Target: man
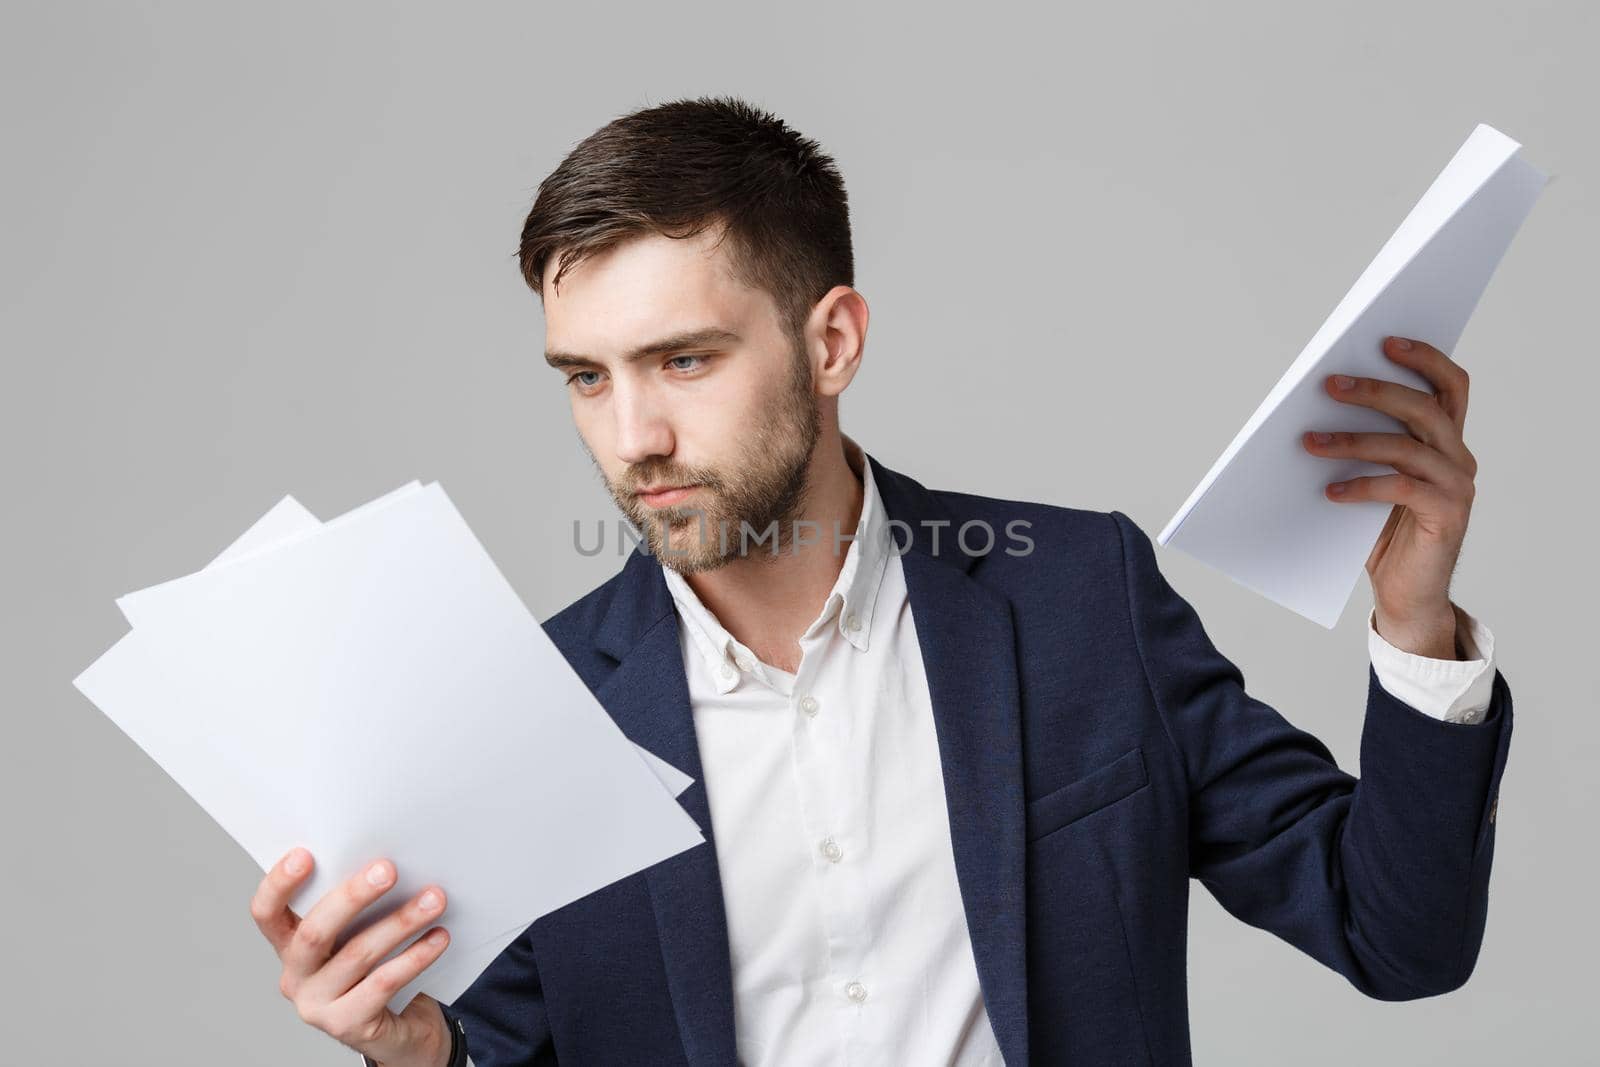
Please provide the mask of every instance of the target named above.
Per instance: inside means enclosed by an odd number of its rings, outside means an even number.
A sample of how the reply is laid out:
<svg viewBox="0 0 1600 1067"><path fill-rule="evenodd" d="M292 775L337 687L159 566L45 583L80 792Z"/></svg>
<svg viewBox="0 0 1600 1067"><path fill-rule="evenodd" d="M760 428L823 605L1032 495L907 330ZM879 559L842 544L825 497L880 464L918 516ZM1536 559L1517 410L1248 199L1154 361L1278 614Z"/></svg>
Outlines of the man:
<svg viewBox="0 0 1600 1067"><path fill-rule="evenodd" d="M545 305L547 358L567 388L578 433L619 507L646 537L617 575L549 620L545 629L628 736L696 778L681 799L708 841L533 922L451 1006L420 995L397 1017L384 1002L443 952L443 889L433 887L341 945L343 927L395 882L394 866L382 858L296 919L285 905L312 862L297 848L262 879L251 911L283 961L280 988L306 1020L384 1066L587 1064L1188 1064L1185 946L1189 879L1198 878L1233 915L1284 939L1376 998L1401 1001L1454 990L1472 973L1484 927L1495 805L1513 720L1509 688L1492 663L1492 636L1447 596L1473 495L1474 460L1462 441L1467 377L1423 340L1389 339L1384 352L1434 383L1432 394L1381 381L1329 379L1330 396L1397 416L1409 433L1305 436L1312 453L1383 461L1398 473L1329 487L1329 499L1391 501L1392 515L1367 564L1375 599L1360 781L1340 770L1323 744L1244 692L1242 676L1159 572L1150 539L1124 515L932 491L867 454L839 426L838 400L861 365L869 311L853 280L845 189L831 160L777 119L733 99L665 103L615 120L579 145L543 184L521 237L521 269Z"/></svg>

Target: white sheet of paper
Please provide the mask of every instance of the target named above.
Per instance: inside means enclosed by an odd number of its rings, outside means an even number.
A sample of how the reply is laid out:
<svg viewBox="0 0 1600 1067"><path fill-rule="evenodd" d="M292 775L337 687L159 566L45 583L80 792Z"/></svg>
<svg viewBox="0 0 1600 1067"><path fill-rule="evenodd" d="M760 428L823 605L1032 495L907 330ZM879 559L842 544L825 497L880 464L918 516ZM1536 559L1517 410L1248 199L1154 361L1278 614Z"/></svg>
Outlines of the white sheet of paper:
<svg viewBox="0 0 1600 1067"><path fill-rule="evenodd" d="M1242 585L1326 627L1336 625L1391 509L1387 502L1332 502L1322 492L1327 482L1394 471L1387 465L1314 456L1299 444L1302 433L1313 430L1405 432L1399 421L1377 411L1334 401L1321 386L1325 375L1339 373L1390 380L1431 392L1431 385L1420 375L1387 359L1379 349L1384 336L1420 338L1451 355L1493 272L1549 178L1517 154L1520 145L1488 126L1479 124L1156 538L1218 569Z"/></svg>
<svg viewBox="0 0 1600 1067"><path fill-rule="evenodd" d="M132 740L153 757L179 741L189 719L199 712L173 713L173 703L181 697L171 682L145 659L139 658L137 634L131 631L81 675L75 682ZM207 566L212 569L263 549L281 546L323 524L292 496L286 496ZM693 778L637 744L637 751L664 787L676 798L693 782ZM209 795L227 794L231 775L224 770L217 777L223 788L201 790ZM394 493L406 493L421 487L415 480ZM391 498L387 495L346 514L352 514ZM264 872L273 860L258 862Z"/></svg>
<svg viewBox="0 0 1600 1067"><path fill-rule="evenodd" d="M288 497L204 571L119 600L135 628L79 677L77 685L189 792L265 868L296 842L312 848L319 867L293 903L299 912L372 855L395 857L401 881L352 925L359 930L432 880L449 892L452 946L423 976L390 1001L397 1011L419 990L452 1001L505 945L539 915L703 840L697 827L663 789L687 786L688 777L627 742L504 581L439 487L412 484L323 525Z"/></svg>

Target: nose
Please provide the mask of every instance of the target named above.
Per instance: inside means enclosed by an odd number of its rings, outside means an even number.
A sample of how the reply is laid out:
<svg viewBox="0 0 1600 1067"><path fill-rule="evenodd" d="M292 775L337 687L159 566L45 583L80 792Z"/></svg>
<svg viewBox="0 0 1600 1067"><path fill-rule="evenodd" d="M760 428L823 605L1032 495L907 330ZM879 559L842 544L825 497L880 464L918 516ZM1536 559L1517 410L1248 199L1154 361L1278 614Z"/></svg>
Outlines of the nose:
<svg viewBox="0 0 1600 1067"><path fill-rule="evenodd" d="M657 401L646 389L619 385L614 387L613 408L616 421L616 450L618 460L630 465L641 463L653 457L671 456L674 446L674 437L669 420Z"/></svg>

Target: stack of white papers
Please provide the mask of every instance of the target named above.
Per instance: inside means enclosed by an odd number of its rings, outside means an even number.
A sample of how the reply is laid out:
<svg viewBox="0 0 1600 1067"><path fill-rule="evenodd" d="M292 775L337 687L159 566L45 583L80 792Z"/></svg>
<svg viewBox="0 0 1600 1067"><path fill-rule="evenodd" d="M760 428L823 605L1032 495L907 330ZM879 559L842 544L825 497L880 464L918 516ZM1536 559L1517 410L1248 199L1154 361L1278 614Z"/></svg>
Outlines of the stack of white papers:
<svg viewBox="0 0 1600 1067"><path fill-rule="evenodd" d="M1389 335L1423 340L1454 358L1454 349L1493 272L1547 182L1548 175L1517 156L1520 145L1489 126L1479 124L1157 537L1257 592L1328 628L1336 625L1392 507L1378 501L1336 502L1323 495L1327 482L1393 472L1388 465L1312 455L1299 444L1305 431L1407 432L1400 422L1374 409L1336 402L1323 388L1324 376L1337 373L1390 380L1432 393L1426 378L1385 358L1379 345Z"/></svg>
<svg viewBox="0 0 1600 1067"><path fill-rule="evenodd" d="M446 889L451 943L442 957L389 1002L399 1012L419 990L452 1002L533 919L703 841L702 833L674 799L690 779L628 741L511 588L438 485L412 483L324 524L287 496L204 570L118 599L133 630L78 677L75 685L188 792L265 870L295 845L308 847L317 866L290 906L301 916L327 892L380 856L394 861L399 881L348 928L356 933L433 883Z"/></svg>

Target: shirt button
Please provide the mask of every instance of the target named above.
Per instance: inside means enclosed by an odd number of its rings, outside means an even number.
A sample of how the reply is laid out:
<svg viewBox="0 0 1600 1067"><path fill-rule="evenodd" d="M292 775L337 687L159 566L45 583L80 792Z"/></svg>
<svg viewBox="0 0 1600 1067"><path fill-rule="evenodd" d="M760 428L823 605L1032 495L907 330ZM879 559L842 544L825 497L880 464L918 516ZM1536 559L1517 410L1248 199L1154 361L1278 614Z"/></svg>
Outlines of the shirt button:
<svg viewBox="0 0 1600 1067"><path fill-rule="evenodd" d="M815 716L819 709L819 702L812 695L805 695L799 702L800 709L808 716Z"/></svg>
<svg viewBox="0 0 1600 1067"><path fill-rule="evenodd" d="M845 991L847 997L852 1001L856 1003L861 1003L867 998L867 990L859 981L852 981L846 986Z"/></svg>
<svg viewBox="0 0 1600 1067"><path fill-rule="evenodd" d="M725 663L721 666L720 673L724 679L732 679L735 675L736 672L732 666Z"/></svg>
<svg viewBox="0 0 1600 1067"><path fill-rule="evenodd" d="M859 620L856 613L852 612L846 615L845 624L847 630L853 632L859 630L860 626Z"/></svg>
<svg viewBox="0 0 1600 1067"><path fill-rule="evenodd" d="M748 672L751 671L754 665L753 660L747 656L741 655L737 660L737 664L740 670Z"/></svg>
<svg viewBox="0 0 1600 1067"><path fill-rule="evenodd" d="M842 858L843 854L841 846L832 838L828 837L822 842L820 849L823 856L831 863L838 863Z"/></svg>

